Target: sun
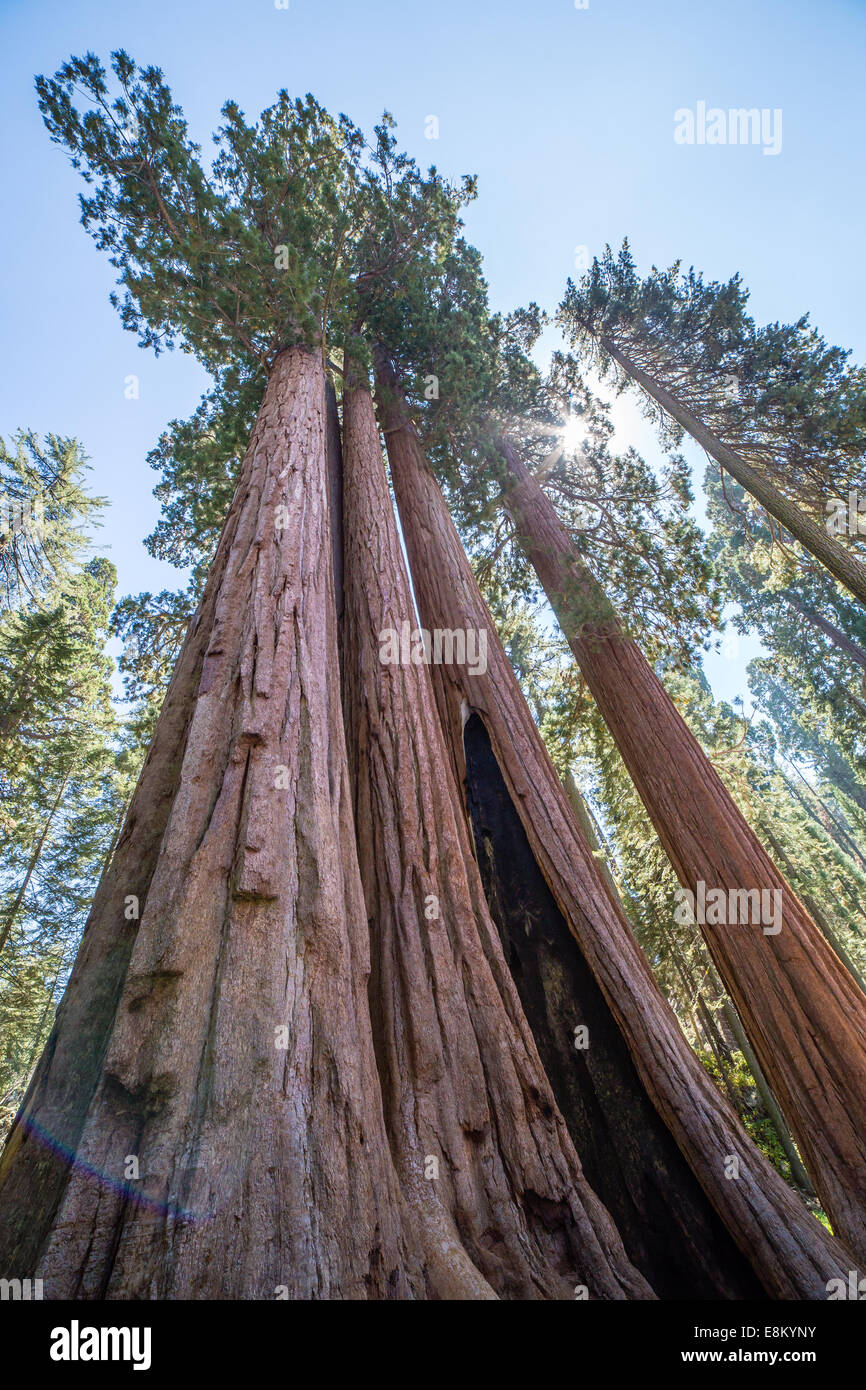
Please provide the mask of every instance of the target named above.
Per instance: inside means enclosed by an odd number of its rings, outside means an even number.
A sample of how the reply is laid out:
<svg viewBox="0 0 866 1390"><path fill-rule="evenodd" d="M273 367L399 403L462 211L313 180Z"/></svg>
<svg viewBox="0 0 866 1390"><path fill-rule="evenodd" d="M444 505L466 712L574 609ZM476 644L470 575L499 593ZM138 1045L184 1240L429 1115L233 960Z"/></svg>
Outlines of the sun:
<svg viewBox="0 0 866 1390"><path fill-rule="evenodd" d="M563 451L568 454L574 453L584 441L587 432L581 416L569 415L561 434L561 440Z"/></svg>

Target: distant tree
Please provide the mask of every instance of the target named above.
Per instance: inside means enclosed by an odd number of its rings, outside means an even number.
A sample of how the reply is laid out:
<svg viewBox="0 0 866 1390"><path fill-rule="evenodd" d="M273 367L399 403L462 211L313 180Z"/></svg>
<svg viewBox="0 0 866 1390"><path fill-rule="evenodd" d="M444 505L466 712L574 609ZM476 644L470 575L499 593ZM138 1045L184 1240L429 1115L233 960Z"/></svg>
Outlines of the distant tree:
<svg viewBox="0 0 866 1390"><path fill-rule="evenodd" d="M77 441L50 434L42 440L31 430L21 430L15 436L10 447L0 438L0 612L43 601L50 593L57 577L64 575L84 544L88 527L92 526L104 499L92 496L84 489L86 459Z"/></svg>
<svg viewBox="0 0 866 1390"><path fill-rule="evenodd" d="M706 281L693 270L681 276L678 264L640 279L626 241L616 259L608 247L577 287L570 281L558 318L573 343L588 348L603 370L611 368L619 382L634 384L675 441L686 430L759 504L862 603L866 602L866 572L859 529L853 536L826 524L835 502L847 504L849 491L863 492L866 481L866 371L848 366L848 353L827 344L805 316L792 325L771 324L760 330L746 312L747 295L737 275L725 285Z"/></svg>
<svg viewBox="0 0 866 1390"><path fill-rule="evenodd" d="M118 722L112 702L111 663L104 650L115 584L114 566L98 557L81 569L54 576L54 607L32 607L4 615L0 622L0 699L13 706L8 693L17 689L20 669L28 670L26 699L20 696L19 717L6 730L3 746L0 894L0 1009L8 1007L11 1035L5 1057L6 1072L0 1085L19 1098L53 1019L53 1013L81 935L92 895L131 788L118 743Z"/></svg>
<svg viewBox="0 0 866 1390"><path fill-rule="evenodd" d="M757 633L769 655L758 662L771 661L802 705L810 710L812 721L826 728L857 764L866 768L866 735L863 728L866 711L866 611L839 588L826 571L808 562L796 542L787 543L737 483L722 484L714 474L707 474L708 511L713 527L711 547L729 601L736 606L732 622L736 631Z"/></svg>

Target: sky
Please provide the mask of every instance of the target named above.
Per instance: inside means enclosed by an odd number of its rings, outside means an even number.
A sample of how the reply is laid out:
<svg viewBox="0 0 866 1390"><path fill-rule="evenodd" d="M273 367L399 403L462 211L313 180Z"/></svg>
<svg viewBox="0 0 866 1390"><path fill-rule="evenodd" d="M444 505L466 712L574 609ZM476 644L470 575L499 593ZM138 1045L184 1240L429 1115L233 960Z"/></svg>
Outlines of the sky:
<svg viewBox="0 0 866 1390"><path fill-rule="evenodd" d="M119 593L182 587L183 574L148 555L142 543L159 515L146 455L169 420L189 416L209 382L190 356L144 352L108 303L115 273L78 223L79 179L43 128L32 85L35 73L52 74L68 55L126 49L139 64L160 66L205 152L224 101L231 98L252 118L284 87L294 96L310 92L331 111L343 111L369 132L385 108L396 117L400 142L425 167L433 162L448 177L477 173L479 197L466 213L467 235L482 251L493 308L506 310L533 300L552 312L581 259L629 237L639 269L681 260L720 280L740 271L757 321L790 320L807 311L828 340L866 356L866 289L859 270L864 214L866 0L445 0L192 0L0 0L0 181L6 195L0 225L0 291L4 349L0 385L0 435L24 427L78 437L92 462L91 487L111 501L97 543L118 568ZM681 143L686 110L698 118L702 109L757 108L768 113L764 143ZM718 697L747 696L745 664L759 647L746 637L707 659L708 674ZM617 417L618 439L653 454L653 436L634 406L624 403ZM700 481L704 465L699 453L686 451ZM129 377L138 377L138 398L129 398Z"/></svg>

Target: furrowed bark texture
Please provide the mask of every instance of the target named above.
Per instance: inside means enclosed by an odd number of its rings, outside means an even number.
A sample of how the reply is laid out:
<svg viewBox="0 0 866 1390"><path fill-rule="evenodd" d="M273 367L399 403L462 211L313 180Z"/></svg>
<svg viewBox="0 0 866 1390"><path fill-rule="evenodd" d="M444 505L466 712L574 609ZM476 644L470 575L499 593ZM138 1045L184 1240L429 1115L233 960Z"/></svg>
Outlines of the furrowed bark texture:
<svg viewBox="0 0 866 1390"><path fill-rule="evenodd" d="M606 353L637 383L739 483L845 587L862 603L866 605L866 568L856 555L835 540L826 527L816 522L801 507L786 496L765 476L703 424L700 419L658 381L634 363L603 334L598 340Z"/></svg>
<svg viewBox="0 0 866 1390"><path fill-rule="evenodd" d="M355 775L355 820L371 938L370 1001L386 1119L395 1164L423 1249L430 1297L574 1298L575 1285L585 1285L592 1299L652 1298L652 1292L628 1260L613 1222L587 1183L547 1081L484 898L448 758L426 665L380 660L380 634L413 618L412 600L386 480L372 398L365 388L344 394L345 544L344 705L351 767Z"/></svg>
<svg viewBox="0 0 866 1390"><path fill-rule="evenodd" d="M191 622L118 841L98 887L70 977L47 1042L0 1158L0 1269L13 1277L31 1277L67 1182L69 1168L97 1083L136 935L137 923L124 916L128 898L137 898L140 914L144 911L153 874L178 785L189 728L218 595L237 528L242 498L239 489L232 503L198 612Z"/></svg>
<svg viewBox="0 0 866 1390"><path fill-rule="evenodd" d="M290 1298L411 1297L425 1288L420 1267L402 1240L402 1206L385 1135L367 1002L368 942L353 830L340 702L326 471L324 377L317 358L295 348L281 354L272 370L221 547L215 590L198 626L206 644L179 774L100 1078L40 1269L52 1298L271 1298L283 1287ZM129 1172L130 1155L138 1161L139 1178Z"/></svg>
<svg viewBox="0 0 866 1390"><path fill-rule="evenodd" d="M592 576L576 558L571 539L546 495L507 441L502 447L510 474L506 500L524 547L681 883L695 894L701 880L709 890L782 890L782 929L767 935L762 924L700 924L709 949L761 1065L796 1138L833 1228L861 1262L866 1261L866 998L776 868L640 650L603 611L607 601Z"/></svg>
<svg viewBox="0 0 866 1390"><path fill-rule="evenodd" d="M474 712L483 721L510 797L541 872L621 1032L642 1085L709 1200L768 1294L777 1298L825 1298L828 1279L847 1276L851 1256L822 1229L756 1149L690 1049L623 915L611 898L577 823L492 623L435 479L427 466L389 368L380 355L377 365L379 401L403 533L422 621L428 628L473 629L487 633L487 671L473 676L457 664L431 667L436 697L457 784L465 784L464 724ZM739 1178L728 1178L729 1155L738 1159Z"/></svg>

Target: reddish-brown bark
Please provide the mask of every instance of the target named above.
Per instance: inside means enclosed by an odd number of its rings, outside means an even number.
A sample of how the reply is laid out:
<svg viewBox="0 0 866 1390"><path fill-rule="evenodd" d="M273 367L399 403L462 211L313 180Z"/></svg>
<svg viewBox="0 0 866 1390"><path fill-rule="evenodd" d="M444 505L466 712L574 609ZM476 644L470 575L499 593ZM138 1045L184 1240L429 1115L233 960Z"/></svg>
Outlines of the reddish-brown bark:
<svg viewBox="0 0 866 1390"><path fill-rule="evenodd" d="M424 1296L423 1271L403 1233L403 1208L384 1129L367 1000L368 940L354 837L340 701L325 455L324 375L318 358L294 348L277 358L256 423L196 636L204 653L169 811L100 1074L66 1188L39 1263L48 1297L273 1298L281 1288L292 1298ZM128 1172L129 1156L138 1161L140 1178Z"/></svg>
<svg viewBox="0 0 866 1390"><path fill-rule="evenodd" d="M453 773L462 787L466 776L464 725L473 712L483 720L509 793L544 878L615 1018L647 1093L708 1198L769 1294L778 1298L826 1298L826 1283L852 1264L849 1254L826 1234L757 1151L689 1048L624 917L608 892L536 728L507 657L497 637L440 492L427 465L387 366L380 356L378 378L380 410L406 547L421 618L426 627L473 628L487 631L488 659L486 674L470 676L465 667L442 665L431 669ZM739 1178L725 1176L730 1155L738 1158ZM647 736L643 721L634 734Z"/></svg>
<svg viewBox="0 0 866 1390"><path fill-rule="evenodd" d="M344 707L355 790L355 820L371 938L371 1006L385 1116L397 1173L415 1220L431 1297L573 1298L576 1285L584 1285L593 1299L648 1298L652 1292L629 1262L610 1217L587 1184L542 1067L488 911L446 752L426 665L382 662L379 634L413 620L412 601L384 471L372 399L365 388L344 393L345 594ZM432 1159L438 1166L438 1178L424 1173Z"/></svg>
<svg viewBox="0 0 866 1390"><path fill-rule="evenodd" d="M230 509L199 610L192 620L167 691L157 726L118 840L96 892L80 947L49 1037L0 1158L0 1269L14 1277L30 1277L66 1184L70 1154L74 1154L96 1085L136 934L136 923L124 915L128 899L137 899L140 914L144 908L177 787L215 604L237 528L242 493L238 491Z"/></svg>
<svg viewBox="0 0 866 1390"><path fill-rule="evenodd" d="M710 890L782 890L782 927L777 934L766 933L762 924L700 925L711 954L737 1008L750 1041L797 1140L833 1227L861 1260L866 1260L866 999L776 868L636 644L623 633L600 586L577 558L571 539L546 495L507 441L502 446L509 472L507 499L519 536L681 883L695 894L700 881Z"/></svg>

